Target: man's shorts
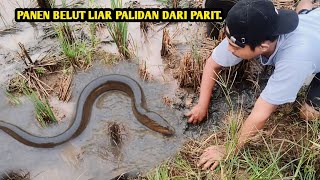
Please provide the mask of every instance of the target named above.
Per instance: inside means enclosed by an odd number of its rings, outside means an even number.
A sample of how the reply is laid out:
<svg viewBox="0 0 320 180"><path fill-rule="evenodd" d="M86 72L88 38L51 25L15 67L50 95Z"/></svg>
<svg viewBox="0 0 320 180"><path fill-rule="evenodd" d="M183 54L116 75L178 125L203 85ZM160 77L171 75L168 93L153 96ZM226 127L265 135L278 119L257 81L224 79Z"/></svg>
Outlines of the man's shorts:
<svg viewBox="0 0 320 180"><path fill-rule="evenodd" d="M312 106L317 110L319 111L320 109L320 73L317 73L310 84L307 90L307 104L311 105Z"/></svg>
<svg viewBox="0 0 320 180"><path fill-rule="evenodd" d="M320 73L317 73L310 84L307 90L307 98L306 100L307 104L311 105L312 106L317 110L320 111ZM315 7L315 8L307 10L308 9L303 9L297 14L306 14L319 7Z"/></svg>

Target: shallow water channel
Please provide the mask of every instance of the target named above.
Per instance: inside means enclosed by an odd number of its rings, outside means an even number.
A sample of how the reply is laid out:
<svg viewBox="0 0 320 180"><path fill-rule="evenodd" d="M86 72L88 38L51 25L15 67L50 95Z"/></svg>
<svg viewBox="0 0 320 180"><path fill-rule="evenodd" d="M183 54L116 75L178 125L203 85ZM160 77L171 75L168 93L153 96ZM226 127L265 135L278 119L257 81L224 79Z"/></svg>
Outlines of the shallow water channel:
<svg viewBox="0 0 320 180"><path fill-rule="evenodd" d="M30 173L32 179L38 180L45 179L51 180L66 179L107 179L131 171L139 171L144 172L156 166L177 152L184 140L183 132L186 124L181 119L181 112L171 109L164 104L162 98L166 96L173 97L177 86L171 75L165 75L160 55L162 31L156 32L146 41L142 38L138 23L130 23L129 30L133 39L137 44L138 54L141 59L147 60L150 71L154 77L154 81L144 83L138 75L138 63L122 62L113 66L107 66L98 62L86 71L76 73L72 85L72 99L67 103L61 102L54 98L50 99L51 105L62 115L62 120L56 125L46 128L41 128L35 119L33 104L24 97L20 98L22 104L16 105L10 104L4 90L7 82L11 78L18 72L22 71L25 66L18 55L19 50L18 42L24 44L32 59L38 59L53 49L58 50L58 44L56 39L44 38L43 24L17 23L12 22L14 9L18 7L35 7L35 2L25 1L12 1L6 0L0 2L0 9L2 20L0 24L0 83L2 87L0 94L0 119L16 125L37 136L54 136L63 132L68 128L74 116L77 100L83 88L94 79L101 76L111 74L119 74L126 75L138 81L144 91L149 109L156 112L165 118L176 129L176 135L172 137L165 137L158 133L150 130L136 120L131 109L131 100L126 94L117 91L107 92L98 97L92 108L92 113L90 121L87 127L81 135L66 143L51 149L42 149L30 147L22 144L0 130L0 155L0 174L10 170L22 170ZM110 126L114 124L118 125L121 142L115 143L110 139ZM116 52L115 45L103 44L100 48L107 51ZM102 40L110 39L105 29L97 34ZM108 1L97 2L104 7L108 7ZM155 4L155 1L144 1L143 5Z"/></svg>
<svg viewBox="0 0 320 180"><path fill-rule="evenodd" d="M72 97L69 103L60 102L54 97L50 99L50 103L58 113L61 120L58 124L47 128L41 128L35 119L33 104L24 97L20 98L21 104L13 106L9 102L4 90L7 86L7 82L17 73L23 71L25 66L19 55L21 51L18 45L19 41L24 45L32 60L40 59L49 53L61 56L59 45L57 38L47 37L45 30L49 24L43 23L16 23L12 21L14 9L18 7L35 7L35 3L29 0L17 1L4 0L0 2L0 11L1 15L0 26L0 120L12 123L38 136L54 136L63 132L68 128L74 116L77 100L83 88L94 79L103 75L118 74L126 75L136 80L142 87L146 96L148 108L164 117L176 130L176 135L172 137L165 137L156 132L151 131L136 120L131 109L131 100L126 94L117 91L107 92L98 97L93 106L90 122L82 134L69 142L51 149L42 149L29 147L20 143L2 131L0 131L0 174L10 170L22 170L30 173L31 179L42 180L76 179L80 180L93 179L104 180L131 171L145 172L158 165L163 161L172 156L178 151L187 136L192 137L198 137L208 132L212 132L224 118L230 107L221 90L215 91L212 98L213 104L209 107L208 119L199 125L186 125L186 118L182 115L195 104L198 97L192 92L188 92L184 89L177 91L177 84L170 71L165 70L166 64L160 56L162 36L162 28L166 27L170 31L170 35L176 34L174 40L178 41L177 52L183 54L190 47L187 43L190 37L194 37L199 27L197 23L174 23L168 26L164 23L160 24L153 24L146 36L141 32L139 23L129 23L129 33L138 57L134 60L126 60L114 65L107 65L103 63L103 59L97 59L87 71L79 71L75 74L72 84ZM254 102L255 90L246 88L240 91L232 92L230 97L234 107L241 107L245 110L250 110ZM106 28L102 27L96 34L101 41L97 49L116 54L117 49ZM146 82L141 80L138 74L139 64L146 62L147 69L153 80ZM115 142L111 137L113 125L117 125L120 141ZM161 3L151 0L141 1L141 5L145 7L155 7ZM173 104L174 108L167 107L163 101L163 97L176 98ZM110 7L110 1L95 1L102 7ZM77 30L77 35L82 33L89 35L87 30ZM78 23L70 24L75 27L82 27ZM127 0L122 3L130 2Z"/></svg>
<svg viewBox="0 0 320 180"><path fill-rule="evenodd" d="M162 101L162 97L173 91L168 91L172 85L159 83L146 83L141 81L135 72L137 67L133 64L125 63L109 69L97 66L86 72L77 74L74 81L74 89L73 97L70 103L61 103L57 104L61 112L65 112L66 116L59 124L48 128L40 128L35 120L33 110L33 105L22 98L22 104L15 106L10 106L5 95L1 92L0 111L0 116L2 120L16 125L38 136L50 136L59 134L67 128L74 114L76 100L84 86L92 80L102 75L117 73L118 74L128 75L136 80L141 84L146 96L148 107L163 116L176 129L176 135L173 137L165 137L157 133L150 130L139 123L135 118L131 110L131 100L126 94L116 91L104 93L94 103L93 110L89 125L81 135L67 143L51 149L42 149L25 146L1 131L0 136L1 145L0 152L3 155L0 162L0 169L5 171L11 169L25 169L31 172L32 179L103 179L126 172L133 170L137 170L144 171L158 164L175 153L183 141L183 131L185 124L179 119L180 113L166 107ZM111 139L109 126L115 123L120 127L121 142L115 145Z"/></svg>

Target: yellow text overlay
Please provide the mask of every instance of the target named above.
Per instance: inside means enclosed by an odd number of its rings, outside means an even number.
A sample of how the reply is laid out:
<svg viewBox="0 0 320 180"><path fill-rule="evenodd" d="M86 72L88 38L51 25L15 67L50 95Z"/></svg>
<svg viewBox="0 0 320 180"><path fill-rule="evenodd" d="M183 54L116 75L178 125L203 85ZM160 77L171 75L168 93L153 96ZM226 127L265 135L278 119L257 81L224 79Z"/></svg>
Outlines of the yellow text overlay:
<svg viewBox="0 0 320 180"><path fill-rule="evenodd" d="M204 21L211 22L215 21L219 22L223 21L224 17L222 17L222 9L154 9L156 8L148 9L118 9L98 8L89 9L81 8L63 8L59 9L55 8L49 10L47 9L41 9L35 8L25 9L19 8L15 10L15 20L18 22L48 22L52 21L69 22L79 21L98 22L133 22L150 21L154 22L167 21L189 21L193 22Z"/></svg>

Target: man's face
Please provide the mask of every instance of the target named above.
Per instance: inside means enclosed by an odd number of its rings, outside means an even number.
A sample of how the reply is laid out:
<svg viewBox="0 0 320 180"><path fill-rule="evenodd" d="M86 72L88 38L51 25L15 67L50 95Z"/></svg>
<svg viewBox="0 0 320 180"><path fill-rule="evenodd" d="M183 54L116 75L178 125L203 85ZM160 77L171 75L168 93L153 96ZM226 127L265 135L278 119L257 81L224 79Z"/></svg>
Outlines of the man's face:
<svg viewBox="0 0 320 180"><path fill-rule="evenodd" d="M263 53L260 47L258 46L253 50L248 46L250 45L245 45L245 47L244 48L240 47L234 43L228 38L227 38L229 43L228 45L228 49L231 53L239 58L245 59L249 60L254 58L257 57ZM229 33L229 31L227 27L226 28L225 30Z"/></svg>

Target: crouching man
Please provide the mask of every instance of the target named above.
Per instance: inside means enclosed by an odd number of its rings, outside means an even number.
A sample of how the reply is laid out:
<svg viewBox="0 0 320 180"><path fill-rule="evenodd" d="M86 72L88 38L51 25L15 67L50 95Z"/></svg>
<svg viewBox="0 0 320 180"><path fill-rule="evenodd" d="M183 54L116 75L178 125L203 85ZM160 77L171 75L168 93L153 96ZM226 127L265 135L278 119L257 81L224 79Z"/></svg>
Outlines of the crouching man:
<svg viewBox="0 0 320 180"><path fill-rule="evenodd" d="M279 105L295 101L298 92L303 85L306 79L314 73L315 75L307 91L307 103L302 106L301 111L301 116L307 120L319 119L320 96L320 8L314 8L311 0L302 0L297 7L296 11L276 9L271 1L267 0L240 0L231 8L226 18L226 38L214 49L212 54L206 63L203 73L200 91L200 96L198 104L186 115L189 116L188 122L195 124L201 122L207 114L211 94L217 78L217 74L221 68L235 65L244 59L251 59L258 58L263 65L274 65L275 69L266 86L257 100L251 112L240 129L237 149L242 148L248 139L253 136L264 127L266 121ZM211 146L205 150L201 157L198 165L204 169L215 169L219 161L223 159L225 154L225 146Z"/></svg>

